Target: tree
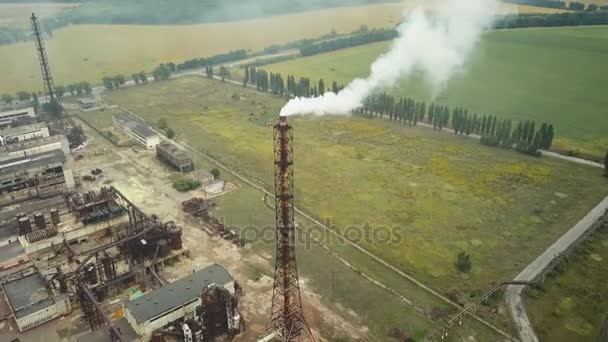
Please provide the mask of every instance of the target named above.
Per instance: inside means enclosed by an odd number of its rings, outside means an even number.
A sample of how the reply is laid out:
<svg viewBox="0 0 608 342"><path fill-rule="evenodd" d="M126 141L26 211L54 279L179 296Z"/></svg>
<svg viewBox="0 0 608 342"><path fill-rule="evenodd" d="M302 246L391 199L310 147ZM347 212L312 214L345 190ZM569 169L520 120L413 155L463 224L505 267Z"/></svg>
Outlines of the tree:
<svg viewBox="0 0 608 342"><path fill-rule="evenodd" d="M165 118L162 118L158 120L157 125L159 129L163 130L167 128L168 126L167 122Z"/></svg>
<svg viewBox="0 0 608 342"><path fill-rule="evenodd" d="M140 83L141 81L139 75L139 73L133 73L131 76L136 85Z"/></svg>
<svg viewBox="0 0 608 342"><path fill-rule="evenodd" d="M469 273L472 267L472 266L470 258L470 255L463 251L462 251L458 254L457 259L457 266L460 271L464 273Z"/></svg>
<svg viewBox="0 0 608 342"><path fill-rule="evenodd" d="M550 124L547 129L546 135L543 144L543 149L548 150L551 148L553 139L554 137L554 129L552 124Z"/></svg>
<svg viewBox="0 0 608 342"><path fill-rule="evenodd" d="M17 93L17 97L19 101L29 101L31 97L31 95L29 92L25 91L20 91Z"/></svg>
<svg viewBox="0 0 608 342"><path fill-rule="evenodd" d="M142 70L139 74L139 78L142 83L146 83L148 82L148 78L145 72L143 71Z"/></svg>
<svg viewBox="0 0 608 342"><path fill-rule="evenodd" d="M126 82L126 79L124 75L122 74L120 74L115 76L115 83L116 81L119 85L120 86L124 86Z"/></svg>
<svg viewBox="0 0 608 342"><path fill-rule="evenodd" d="M219 69L219 76L220 76L222 81L224 81L226 77L230 78L230 73L226 67L222 65Z"/></svg>
<svg viewBox="0 0 608 342"><path fill-rule="evenodd" d="M112 78L108 77L104 77L102 80L103 84L106 89L110 90L114 89L114 83Z"/></svg>
<svg viewBox="0 0 608 342"><path fill-rule="evenodd" d="M89 82L83 81L85 82L80 82L79 84L85 94L89 95L91 94L93 90Z"/></svg>
<svg viewBox="0 0 608 342"><path fill-rule="evenodd" d="M336 81L333 81L332 86L332 92L337 93L338 93L339 89L338 91L338 85Z"/></svg>
<svg viewBox="0 0 608 342"><path fill-rule="evenodd" d="M219 178L221 174L219 170L220 169L214 168L209 172L213 175L214 179L219 179Z"/></svg>
<svg viewBox="0 0 608 342"><path fill-rule="evenodd" d="M6 103L7 104L11 104L14 99L14 98L11 94L5 93L7 94L2 94L2 101Z"/></svg>
<svg viewBox="0 0 608 342"><path fill-rule="evenodd" d="M154 70L152 74L153 77L155 81L166 80L169 78L171 73L169 67L163 64L162 64Z"/></svg>
<svg viewBox="0 0 608 342"><path fill-rule="evenodd" d="M321 78L318 82L318 92L321 96L322 95L325 93L325 89L324 80L322 79Z"/></svg>
<svg viewBox="0 0 608 342"><path fill-rule="evenodd" d="M207 78L212 79L213 77L213 67L211 65L207 64L205 67L205 71Z"/></svg>
<svg viewBox="0 0 608 342"><path fill-rule="evenodd" d="M171 128L167 128L166 131L166 135L169 139L173 139L175 137L175 133L173 129Z"/></svg>

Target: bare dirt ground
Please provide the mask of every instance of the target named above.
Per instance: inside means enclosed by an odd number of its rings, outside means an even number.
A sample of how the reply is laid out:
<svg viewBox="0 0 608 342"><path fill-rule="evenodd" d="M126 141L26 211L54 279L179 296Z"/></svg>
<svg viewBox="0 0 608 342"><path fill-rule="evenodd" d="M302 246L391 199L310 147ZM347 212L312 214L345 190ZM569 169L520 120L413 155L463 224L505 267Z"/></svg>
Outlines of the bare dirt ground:
<svg viewBox="0 0 608 342"><path fill-rule="evenodd" d="M156 214L163 221L174 221L183 228L184 235L183 240L185 248L189 249L189 258L181 258L179 263L167 268L160 274L169 281L175 281L194 270L203 268L214 263L224 266L242 286L244 295L241 299L240 307L246 326L245 332L238 337L238 341L250 341L260 337L268 320L272 293L272 279L266 275L256 280L251 278L251 268L271 268L274 261L271 256L259 256L246 248L240 248L218 237L211 237L201 228L199 223L184 214L181 208L182 202L193 197L203 197L202 191L180 193L173 189L169 176L176 174L159 162L153 150L146 151L138 147L128 148L117 148L83 124L85 131L90 138L89 143L85 149L79 152L84 158L73 162L74 174L87 175L91 169L99 168L103 169L103 176L91 183L82 184L87 188L94 188L109 185L114 186L148 214ZM325 340L315 328L322 325L324 334L328 333L332 336L348 336L354 339L365 339L365 330L359 322L349 322L343 317L353 318L347 312L338 313L329 309L321 303L318 297L303 284L303 303L308 322L319 340Z"/></svg>

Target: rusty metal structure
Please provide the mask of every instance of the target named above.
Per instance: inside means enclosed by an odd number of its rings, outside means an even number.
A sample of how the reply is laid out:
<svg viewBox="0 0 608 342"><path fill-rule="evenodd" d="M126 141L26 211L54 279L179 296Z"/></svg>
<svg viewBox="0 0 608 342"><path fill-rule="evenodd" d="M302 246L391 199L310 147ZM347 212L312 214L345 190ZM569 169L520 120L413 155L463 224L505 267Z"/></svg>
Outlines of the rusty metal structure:
<svg viewBox="0 0 608 342"><path fill-rule="evenodd" d="M34 39L41 69L44 88L45 93L49 98L49 102L57 102L54 80L52 76L44 43L41 31L40 23L38 19L33 12L30 19L31 21L33 31Z"/></svg>
<svg viewBox="0 0 608 342"><path fill-rule="evenodd" d="M296 260L295 243L294 195L293 178L293 133L292 128L287 121L287 117L280 117L278 122L274 127L274 150L276 229L276 255L271 315L266 329L268 334L272 334L283 342L308 341L315 341L303 314Z"/></svg>
<svg viewBox="0 0 608 342"><path fill-rule="evenodd" d="M85 225L107 220L125 213L124 207L118 203L119 197L116 190L111 187L102 187L98 192L94 191L90 191L83 193L73 192L65 194L65 198L66 204L75 217L77 221L81 221Z"/></svg>

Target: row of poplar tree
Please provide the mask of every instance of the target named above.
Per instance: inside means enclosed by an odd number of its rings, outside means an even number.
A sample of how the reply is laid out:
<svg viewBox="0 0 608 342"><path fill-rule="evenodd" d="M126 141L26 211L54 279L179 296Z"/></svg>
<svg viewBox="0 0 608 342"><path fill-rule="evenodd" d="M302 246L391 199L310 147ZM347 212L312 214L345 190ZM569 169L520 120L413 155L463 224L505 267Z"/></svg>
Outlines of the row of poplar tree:
<svg viewBox="0 0 608 342"><path fill-rule="evenodd" d="M414 126L421 122L431 125L437 130L441 130L445 127L451 126L455 134L467 135L474 134L479 135L482 144L490 146L498 146L506 148L513 148L522 153L539 156L541 149L547 150L551 147L554 136L554 128L552 124L542 123L538 128L534 121L530 120L520 121L514 128L512 120L504 120L492 115L472 113L465 109L458 107L450 111L450 106L432 103L428 107L424 101L418 101L405 97L397 99L392 95L385 93L376 93L367 97L362 108L357 112L369 116L383 118ZM256 86L257 90L289 97L293 96L302 97L318 96L323 94L327 91L338 92L345 87L334 81L330 87L326 88L324 80L320 79L317 83L312 83L310 78L302 77L298 80L292 75L288 75L286 82L281 74L245 66L243 86L252 85Z"/></svg>
<svg viewBox="0 0 608 342"><path fill-rule="evenodd" d="M345 85L340 85L335 81L326 87L324 80L320 79L317 83L313 83L310 78L302 77L297 81L295 77L289 74L285 80L282 75L278 73L268 73L266 70L245 66L245 75L243 81L243 86L252 85L256 86L257 90L284 96L307 97L318 96L324 94L327 90L336 93L343 89Z"/></svg>
<svg viewBox="0 0 608 342"><path fill-rule="evenodd" d="M368 96L359 112L369 116L377 116L381 118L388 115L388 119L411 125L416 125L420 122L425 122L438 131L450 125L455 134L467 135L476 134L481 137L481 143L490 146L498 146L506 148L513 148L523 153L539 156L541 148L546 150L551 147L554 136L554 128L552 124L542 123L538 129L535 122L530 120L520 121L514 129L512 120L504 120L492 115L485 114L481 115L470 113L465 109L458 107L450 111L449 106L432 103L428 107L424 101L418 102L410 98L401 98L397 100L391 95L384 93Z"/></svg>

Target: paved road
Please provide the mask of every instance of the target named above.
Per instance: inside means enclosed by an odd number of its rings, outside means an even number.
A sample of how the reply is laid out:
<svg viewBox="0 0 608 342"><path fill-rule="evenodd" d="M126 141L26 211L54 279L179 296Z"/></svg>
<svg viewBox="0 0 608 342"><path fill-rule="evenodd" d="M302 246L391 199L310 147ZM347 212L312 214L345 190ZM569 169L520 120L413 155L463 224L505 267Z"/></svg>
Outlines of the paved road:
<svg viewBox="0 0 608 342"><path fill-rule="evenodd" d="M514 280L517 281L532 281L538 275L556 258L572 244L592 226L608 209L608 197L606 197L582 219L578 223L562 236L542 254L522 271ZM506 293L506 300L514 322L519 333L522 342L538 342L537 338L526 313L524 304L521 295L524 285L508 285Z"/></svg>

